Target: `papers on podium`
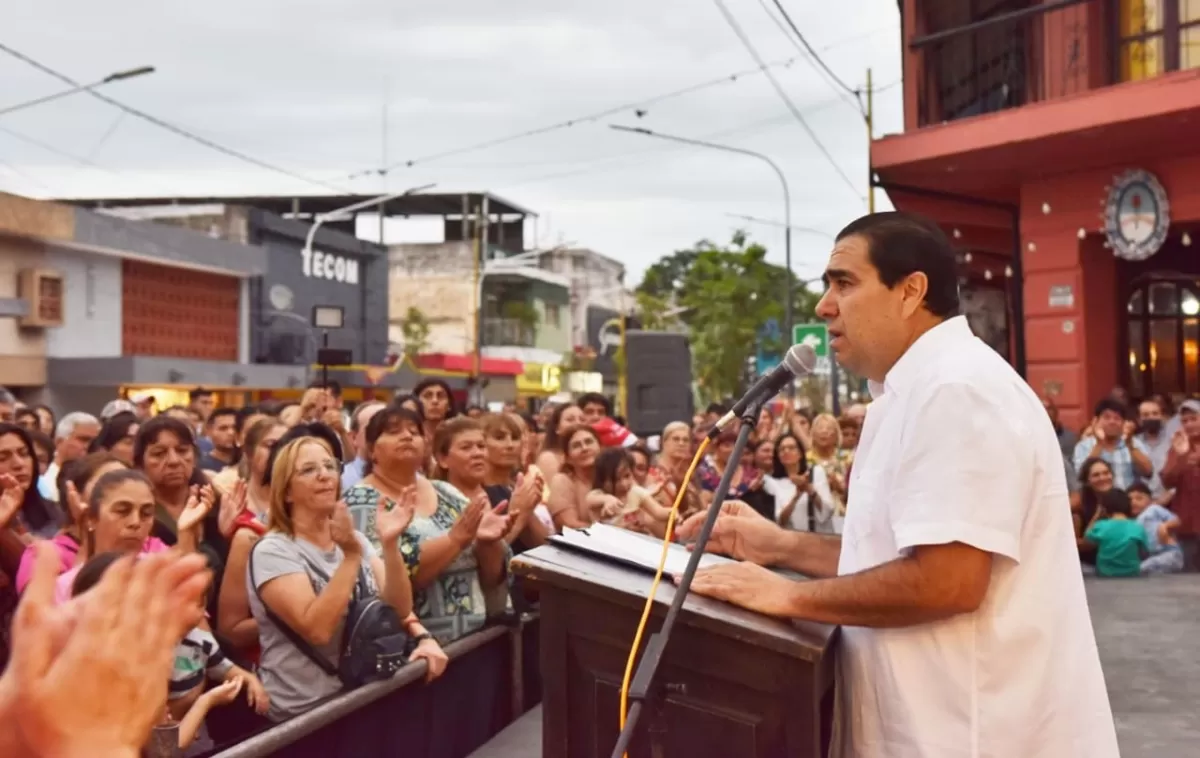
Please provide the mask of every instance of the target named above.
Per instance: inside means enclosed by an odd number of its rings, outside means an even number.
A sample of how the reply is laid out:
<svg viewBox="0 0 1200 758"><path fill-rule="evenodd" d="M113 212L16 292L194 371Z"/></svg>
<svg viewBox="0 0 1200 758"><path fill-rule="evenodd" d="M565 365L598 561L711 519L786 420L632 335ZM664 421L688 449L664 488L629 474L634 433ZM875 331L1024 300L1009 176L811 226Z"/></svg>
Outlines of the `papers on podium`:
<svg viewBox="0 0 1200 758"><path fill-rule="evenodd" d="M550 536L551 543L624 564L636 569L651 573L656 571L662 556L662 540L604 524L595 524L583 529L564 528L561 534ZM670 543L664 571L664 576L679 576L685 572L691 553L685 546L677 543ZM704 567L732 562L729 558L713 554L702 554L699 566Z"/></svg>

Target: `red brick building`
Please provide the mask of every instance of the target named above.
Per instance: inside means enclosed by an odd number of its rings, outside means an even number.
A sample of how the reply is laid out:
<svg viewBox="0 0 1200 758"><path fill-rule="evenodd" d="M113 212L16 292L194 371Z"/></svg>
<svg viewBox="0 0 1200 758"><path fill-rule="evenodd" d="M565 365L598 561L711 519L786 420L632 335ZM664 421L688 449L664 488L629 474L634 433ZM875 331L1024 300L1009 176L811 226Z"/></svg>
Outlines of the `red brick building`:
<svg viewBox="0 0 1200 758"><path fill-rule="evenodd" d="M902 0L905 133L875 140L870 157L877 181L898 208L934 217L961 244L966 293L992 292L1007 326L1008 356L1041 395L1055 397L1068 424L1084 424L1095 401L1119 384L1138 397L1159 392L1176 396L1200 393L1200 243L1200 185L1200 15L1196 0Z"/></svg>

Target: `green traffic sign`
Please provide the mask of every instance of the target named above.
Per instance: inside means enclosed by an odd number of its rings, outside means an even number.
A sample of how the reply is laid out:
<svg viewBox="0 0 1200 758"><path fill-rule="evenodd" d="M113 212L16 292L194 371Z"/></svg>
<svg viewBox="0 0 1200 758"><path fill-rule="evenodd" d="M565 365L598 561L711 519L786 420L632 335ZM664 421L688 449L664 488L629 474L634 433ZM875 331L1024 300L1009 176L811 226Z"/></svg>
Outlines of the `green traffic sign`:
<svg viewBox="0 0 1200 758"><path fill-rule="evenodd" d="M793 344L808 344L813 348L815 355L819 358L824 358L829 355L828 338L828 327L822 323L814 323L812 324L797 324L793 326Z"/></svg>

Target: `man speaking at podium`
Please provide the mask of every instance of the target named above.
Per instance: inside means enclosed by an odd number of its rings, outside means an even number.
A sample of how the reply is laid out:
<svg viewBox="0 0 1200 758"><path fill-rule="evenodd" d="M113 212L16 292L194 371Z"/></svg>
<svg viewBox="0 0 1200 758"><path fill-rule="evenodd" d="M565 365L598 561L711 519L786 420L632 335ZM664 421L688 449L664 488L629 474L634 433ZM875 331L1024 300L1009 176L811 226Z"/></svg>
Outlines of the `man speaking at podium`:
<svg viewBox="0 0 1200 758"><path fill-rule="evenodd" d="M725 505L707 548L744 561L698 571L691 590L766 614L842 625L835 756L850 758L1115 758L1120 755L1078 561L1060 447L1040 400L1004 359L972 334L959 308L955 253L948 239L933 223L905 213L865 215L839 233L824 276L828 288L815 312L829 323L830 343L841 366L871 381L872 396L852 470L844 532L841 538L783 530L738 502ZM786 567L813 579L793 582L762 567ZM685 540L698 533L703 513L680 526Z"/></svg>

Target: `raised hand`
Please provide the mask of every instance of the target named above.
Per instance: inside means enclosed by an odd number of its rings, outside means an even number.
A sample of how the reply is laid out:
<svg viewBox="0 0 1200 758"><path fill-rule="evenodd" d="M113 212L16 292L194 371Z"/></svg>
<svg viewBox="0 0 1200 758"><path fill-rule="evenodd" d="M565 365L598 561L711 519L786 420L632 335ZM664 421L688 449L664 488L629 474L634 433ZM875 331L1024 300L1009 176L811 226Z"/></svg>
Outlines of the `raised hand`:
<svg viewBox="0 0 1200 758"><path fill-rule="evenodd" d="M377 505L376 520L376 528L382 543L389 544L398 541L411 522L415 512L417 495L415 486L403 488L397 501L392 501L381 497Z"/></svg>
<svg viewBox="0 0 1200 758"><path fill-rule="evenodd" d="M475 538L476 542L484 544L496 542L503 538L508 530L512 517L506 513L509 501L505 501L493 508L485 507L476 530ZM485 504L489 505L485 499Z"/></svg>
<svg viewBox="0 0 1200 758"><path fill-rule="evenodd" d="M2 491L0 495L0 528L5 528L23 505L24 492L15 478L10 474L2 474L0 478L0 487Z"/></svg>
<svg viewBox="0 0 1200 758"><path fill-rule="evenodd" d="M1191 450L1191 446L1190 441L1186 433L1181 428L1173 435L1172 442L1172 447L1178 455L1185 456L1189 454Z"/></svg>
<svg viewBox="0 0 1200 758"><path fill-rule="evenodd" d="M361 554L362 546L356 534L352 520L349 514L348 508L344 501L339 501L336 505L330 520L331 536L334 541L343 551L347 555L352 556Z"/></svg>
<svg viewBox="0 0 1200 758"><path fill-rule="evenodd" d="M175 648L184 633L200 621L203 611L200 599L211 580L204 557L193 554L182 556L169 552L117 560L90 591L59 606L54 604L54 588L60 567L57 551L48 543L37 544L34 574L21 600L12 626L12 658L0 681L0 709L7 729L13 730L29 756L135 756L147 740L165 702ZM136 640L138 655L129 655L130 640Z"/></svg>
<svg viewBox="0 0 1200 758"><path fill-rule="evenodd" d="M454 524L450 529L449 536L459 545L460 549L464 549L474 541L485 511L490 509L490 503L485 493L481 494L470 501Z"/></svg>
<svg viewBox="0 0 1200 758"><path fill-rule="evenodd" d="M207 497L199 487L192 485L189 491L189 497L186 504L177 521L177 531L182 532L189 532L197 530L212 507L213 503L211 487L206 484L204 488L207 492Z"/></svg>
<svg viewBox="0 0 1200 758"><path fill-rule="evenodd" d="M220 533L228 539L235 530L237 518L248 508L248 497L249 487L246 481L239 478L232 490L227 496L222 498L218 512L218 522Z"/></svg>

